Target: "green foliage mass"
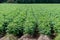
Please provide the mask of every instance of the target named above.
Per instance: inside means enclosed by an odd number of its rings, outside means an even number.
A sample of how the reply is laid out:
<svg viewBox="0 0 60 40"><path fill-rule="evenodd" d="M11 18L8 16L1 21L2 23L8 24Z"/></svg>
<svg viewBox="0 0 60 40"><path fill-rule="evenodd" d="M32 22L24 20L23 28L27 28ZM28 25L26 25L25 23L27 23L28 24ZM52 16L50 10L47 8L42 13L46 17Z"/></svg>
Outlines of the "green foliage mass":
<svg viewBox="0 0 60 40"><path fill-rule="evenodd" d="M40 33L41 34L51 35L52 33L51 32L52 29L54 32L57 33L57 34L60 33L60 11L59 12L60 8L59 7L60 7L60 5L56 5L56 4L50 4L48 5L48 4L38 4L37 6L36 4L31 4L29 5L29 4L0 4L0 33L3 34L5 32L10 34L19 35L20 36L24 34L31 34L31 35L34 35L35 32L37 31L37 33ZM20 35L20 34L22 34ZM3 25L4 25L4 26Z"/></svg>
<svg viewBox="0 0 60 40"><path fill-rule="evenodd" d="M58 34L55 38L54 40L60 40L60 34Z"/></svg>

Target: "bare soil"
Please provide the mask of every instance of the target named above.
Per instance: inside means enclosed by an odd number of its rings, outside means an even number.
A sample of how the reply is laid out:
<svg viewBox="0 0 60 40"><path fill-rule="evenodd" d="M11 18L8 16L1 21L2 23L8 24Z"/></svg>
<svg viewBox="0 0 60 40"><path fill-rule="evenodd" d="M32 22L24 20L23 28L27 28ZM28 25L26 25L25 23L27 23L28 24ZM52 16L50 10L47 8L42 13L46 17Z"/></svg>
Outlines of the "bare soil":
<svg viewBox="0 0 60 40"><path fill-rule="evenodd" d="M12 35L7 35L3 37L0 39L1 40L18 40L17 37L16 37Z"/></svg>
<svg viewBox="0 0 60 40"><path fill-rule="evenodd" d="M40 40L53 40L49 38L49 36L41 34L39 38L37 39Z"/></svg>
<svg viewBox="0 0 60 40"><path fill-rule="evenodd" d="M34 37L31 36L27 34L24 35L20 38L17 40L52 40L46 35L42 35L42 34L38 36Z"/></svg>
<svg viewBox="0 0 60 40"><path fill-rule="evenodd" d="M10 35L7 35L1 38L0 40L52 40L49 36L41 34L42 35L36 35L38 36L32 37L31 35L27 34L24 35L20 38L18 38L13 35L9 34Z"/></svg>

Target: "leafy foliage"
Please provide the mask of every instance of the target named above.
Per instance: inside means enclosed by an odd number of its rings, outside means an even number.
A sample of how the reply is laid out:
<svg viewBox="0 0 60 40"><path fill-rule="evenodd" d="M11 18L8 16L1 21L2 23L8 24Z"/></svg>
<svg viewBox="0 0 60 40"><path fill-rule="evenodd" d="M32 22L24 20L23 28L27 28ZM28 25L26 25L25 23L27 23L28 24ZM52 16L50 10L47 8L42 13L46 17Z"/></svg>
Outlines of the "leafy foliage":
<svg viewBox="0 0 60 40"><path fill-rule="evenodd" d="M7 33L16 35L16 36L20 36L24 34L30 34L30 35L34 35L35 34L35 31L36 33L40 33L41 34L51 35L51 34L57 33L57 34L60 33L60 27L59 27L60 26L60 12L59 12L60 8L59 8L60 6L59 5L51 5L50 3L49 5L46 4L43 4L43 5L41 4L36 5L34 4L33 6L32 4L28 5L28 4L25 5L25 4L22 5L22 4L17 4L17 5L16 4L5 4L5 5L2 4L0 5L0 32L1 34L4 33L4 31ZM53 29L54 33L51 32ZM6 7L4 8L4 7ZM48 6L48 7L47 6ZM4 30L4 31L3 31ZM36 32L37 31L37 32Z"/></svg>
<svg viewBox="0 0 60 40"><path fill-rule="evenodd" d="M60 40L60 34L58 34L54 40Z"/></svg>

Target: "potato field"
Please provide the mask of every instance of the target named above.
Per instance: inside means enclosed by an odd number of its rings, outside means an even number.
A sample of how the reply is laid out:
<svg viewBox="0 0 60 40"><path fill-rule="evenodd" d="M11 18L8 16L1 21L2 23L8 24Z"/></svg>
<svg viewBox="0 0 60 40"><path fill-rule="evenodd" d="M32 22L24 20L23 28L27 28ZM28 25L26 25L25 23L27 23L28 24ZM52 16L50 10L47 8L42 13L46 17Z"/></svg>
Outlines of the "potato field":
<svg viewBox="0 0 60 40"><path fill-rule="evenodd" d="M18 38L21 38L23 35L28 34L32 36L32 37L36 37L36 35L42 35L40 34L45 35L47 35L50 39L55 40L60 40L60 4L0 4L0 39L7 35L10 35L11 34ZM12 38L11 40L13 40ZM15 40L15 39L14 38L14 40ZM37 40L38 40L38 39L37 38ZM40 38L40 40L41 40L41 39Z"/></svg>

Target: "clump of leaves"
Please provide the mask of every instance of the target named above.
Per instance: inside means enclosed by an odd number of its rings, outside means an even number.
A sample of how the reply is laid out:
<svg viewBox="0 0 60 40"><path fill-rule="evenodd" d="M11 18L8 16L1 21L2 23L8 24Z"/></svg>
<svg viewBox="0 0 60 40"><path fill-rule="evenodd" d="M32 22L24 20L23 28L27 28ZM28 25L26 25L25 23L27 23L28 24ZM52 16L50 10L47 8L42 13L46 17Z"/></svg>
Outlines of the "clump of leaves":
<svg viewBox="0 0 60 40"><path fill-rule="evenodd" d="M7 33L12 34L18 37L21 37L19 36L23 35L23 27L20 25L15 24L17 23L12 23L8 25L7 29Z"/></svg>
<svg viewBox="0 0 60 40"><path fill-rule="evenodd" d="M54 40L60 40L60 34L58 34Z"/></svg>
<svg viewBox="0 0 60 40"><path fill-rule="evenodd" d="M38 26L35 22L27 22L27 24L25 24L24 33L24 34L28 34L32 36L32 37L36 37L38 33L38 28L37 30Z"/></svg>
<svg viewBox="0 0 60 40"><path fill-rule="evenodd" d="M49 26L49 22L43 21L41 22L40 23L38 28L39 30L40 35L41 34L50 35L50 30L51 30Z"/></svg>
<svg viewBox="0 0 60 40"><path fill-rule="evenodd" d="M6 29L8 25L7 21L6 23L5 21L4 23L0 25L0 37L4 36L6 34L6 30L8 29Z"/></svg>
<svg viewBox="0 0 60 40"><path fill-rule="evenodd" d="M52 39L54 39L56 35L54 28L54 22L50 21L49 25L51 30L50 31L51 34L50 35Z"/></svg>

